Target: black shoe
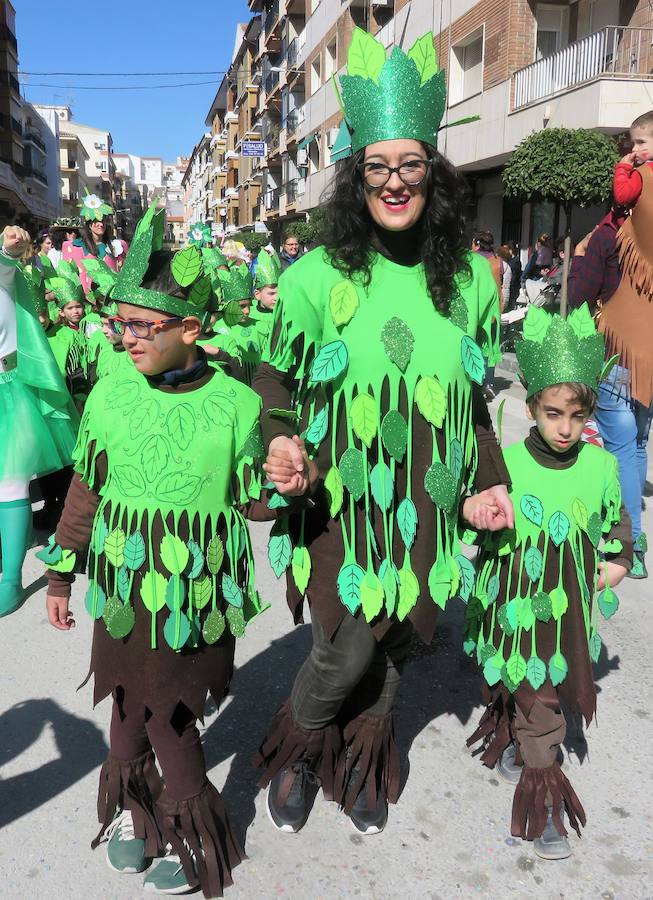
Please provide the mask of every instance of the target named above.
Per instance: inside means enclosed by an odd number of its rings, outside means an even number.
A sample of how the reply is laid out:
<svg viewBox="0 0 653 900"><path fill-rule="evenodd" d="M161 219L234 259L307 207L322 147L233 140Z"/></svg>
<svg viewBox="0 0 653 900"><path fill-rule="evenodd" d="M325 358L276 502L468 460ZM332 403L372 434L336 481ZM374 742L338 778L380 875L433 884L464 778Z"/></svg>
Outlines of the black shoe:
<svg viewBox="0 0 653 900"><path fill-rule="evenodd" d="M627 577L634 579L647 579L648 574L645 562L645 555L643 550L634 550L633 557L633 564L631 570L627 573Z"/></svg>
<svg viewBox="0 0 653 900"><path fill-rule="evenodd" d="M349 817L356 830L361 834L366 835L376 834L382 832L387 822L388 814L388 805L387 800L380 790L378 790L374 807L369 810L367 800L367 792L364 784L363 787L358 794L351 810ZM355 783L358 778L360 769L358 762L351 771L349 779L349 786Z"/></svg>
<svg viewBox="0 0 653 900"><path fill-rule="evenodd" d="M281 831L291 833L298 833L306 822L310 813L319 785L319 780L311 768L311 762L304 760L284 769L272 778L268 788L266 804L269 818L274 826ZM284 804L280 804L278 800L279 796L286 797Z"/></svg>

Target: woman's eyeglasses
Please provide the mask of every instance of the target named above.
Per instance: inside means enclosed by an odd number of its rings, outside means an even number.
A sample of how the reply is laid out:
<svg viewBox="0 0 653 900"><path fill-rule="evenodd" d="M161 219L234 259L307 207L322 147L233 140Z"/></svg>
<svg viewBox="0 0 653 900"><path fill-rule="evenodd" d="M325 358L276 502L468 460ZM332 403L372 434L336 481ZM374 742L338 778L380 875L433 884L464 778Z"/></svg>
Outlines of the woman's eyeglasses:
<svg viewBox="0 0 653 900"><path fill-rule="evenodd" d="M402 182L407 186L417 186L423 182L427 175L432 161L431 159L417 159L404 162L399 167L391 167L384 164L371 162L358 164L358 168L366 184L374 188L381 188L385 186L393 174L397 173Z"/></svg>
<svg viewBox="0 0 653 900"><path fill-rule="evenodd" d="M169 317L169 318L152 321L144 320L128 320L118 317L109 317L108 321L113 332L119 335L124 334L125 328L129 330L132 336L138 338L149 338L153 327L158 326L164 326L171 323L183 321L180 316Z"/></svg>

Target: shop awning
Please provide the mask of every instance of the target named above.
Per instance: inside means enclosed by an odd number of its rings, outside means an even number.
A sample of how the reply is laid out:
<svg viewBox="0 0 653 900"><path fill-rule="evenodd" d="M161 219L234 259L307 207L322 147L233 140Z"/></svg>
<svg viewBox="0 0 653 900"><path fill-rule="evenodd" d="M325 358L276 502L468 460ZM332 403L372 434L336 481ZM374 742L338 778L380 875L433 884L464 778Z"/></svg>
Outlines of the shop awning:
<svg viewBox="0 0 653 900"><path fill-rule="evenodd" d="M341 125L335 141L333 145L330 149L330 158L332 163L341 160L350 156L352 151L351 140L351 135L345 121L343 121Z"/></svg>
<svg viewBox="0 0 653 900"><path fill-rule="evenodd" d="M306 137L298 143L298 149L304 149L308 147L312 141L319 140L320 134L321 132L317 131L312 134Z"/></svg>

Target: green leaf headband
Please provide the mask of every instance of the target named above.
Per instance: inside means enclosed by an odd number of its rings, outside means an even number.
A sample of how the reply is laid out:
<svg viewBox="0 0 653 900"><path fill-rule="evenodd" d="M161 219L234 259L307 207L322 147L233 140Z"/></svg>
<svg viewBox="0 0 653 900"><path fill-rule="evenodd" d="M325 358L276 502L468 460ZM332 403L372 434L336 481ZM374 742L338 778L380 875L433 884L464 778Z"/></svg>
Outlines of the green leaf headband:
<svg viewBox="0 0 653 900"><path fill-rule="evenodd" d="M57 305L61 309L68 303L77 301L84 304L85 300L85 294L80 279L79 270L74 262L66 260L61 260L55 270L49 260L47 265L42 255L43 271L46 290L53 292Z"/></svg>
<svg viewBox="0 0 653 900"><path fill-rule="evenodd" d="M48 308L45 296L46 291L44 278L40 270L35 266L31 264L23 267L23 273L28 290L34 304L37 315L46 313Z"/></svg>
<svg viewBox="0 0 653 900"><path fill-rule="evenodd" d="M516 344L516 353L522 377L527 387L527 399L545 388L566 382L583 384L596 391L600 381L613 366L615 359L605 364L605 344L603 335L598 333L588 307L586 303L564 320L558 314L552 315L538 307L530 306L524 322L523 339Z"/></svg>
<svg viewBox="0 0 653 900"><path fill-rule="evenodd" d="M251 298L253 291L253 279L248 267L244 262L239 265L234 266L228 270L217 269L217 275L222 286L222 296L225 304L232 302Z"/></svg>
<svg viewBox="0 0 653 900"><path fill-rule="evenodd" d="M262 247L257 258L257 262L254 279L254 287L258 290L268 286L277 286L282 268L281 262L275 251L269 251Z"/></svg>
<svg viewBox="0 0 653 900"><path fill-rule="evenodd" d="M192 225L187 235L189 244L200 248L211 245L212 241L212 232L211 227L206 223L200 222Z"/></svg>
<svg viewBox="0 0 653 900"><path fill-rule="evenodd" d="M81 216L88 222L93 221L102 221L105 216L110 216L113 212L113 208L95 194L86 194L79 205L80 207Z"/></svg>

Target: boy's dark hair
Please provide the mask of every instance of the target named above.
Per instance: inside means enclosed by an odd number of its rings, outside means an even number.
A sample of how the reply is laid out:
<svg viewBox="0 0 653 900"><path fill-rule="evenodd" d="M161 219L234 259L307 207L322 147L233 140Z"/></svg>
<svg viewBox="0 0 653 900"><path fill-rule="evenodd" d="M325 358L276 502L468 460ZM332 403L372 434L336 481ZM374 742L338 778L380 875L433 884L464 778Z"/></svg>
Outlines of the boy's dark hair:
<svg viewBox="0 0 653 900"><path fill-rule="evenodd" d="M653 131L653 110L651 110L637 117L631 124L630 128L640 128Z"/></svg>
<svg viewBox="0 0 653 900"><path fill-rule="evenodd" d="M566 382L556 385L552 385L549 387L566 387L572 394L573 400L578 403L588 416L594 412L597 400L597 396L596 392L585 384L572 382ZM543 393L543 389L535 394L527 400L527 405L531 413L534 415Z"/></svg>
<svg viewBox="0 0 653 900"><path fill-rule="evenodd" d="M190 287L183 288L178 285L171 273L171 262L174 255L172 251L161 250L152 252L147 270L141 285L143 288L160 292L176 298L186 299L190 291Z"/></svg>
<svg viewBox="0 0 653 900"><path fill-rule="evenodd" d="M472 239L474 243L478 244L481 251L488 252L492 252L494 244L494 236L489 230L479 230L474 232Z"/></svg>

